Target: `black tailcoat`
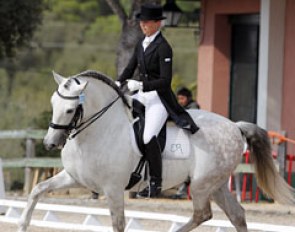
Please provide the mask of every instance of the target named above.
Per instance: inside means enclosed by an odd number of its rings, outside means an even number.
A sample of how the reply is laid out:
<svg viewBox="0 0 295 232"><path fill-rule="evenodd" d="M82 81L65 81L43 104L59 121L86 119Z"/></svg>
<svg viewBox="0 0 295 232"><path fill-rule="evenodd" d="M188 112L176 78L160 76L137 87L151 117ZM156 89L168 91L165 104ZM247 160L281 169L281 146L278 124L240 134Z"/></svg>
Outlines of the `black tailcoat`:
<svg viewBox="0 0 295 232"><path fill-rule="evenodd" d="M173 55L171 47L164 37L159 33L151 44L143 51L142 42L144 38L139 41L136 46L132 57L122 74L118 79L121 83L132 77L136 68L139 70L139 80L143 82L143 90L144 92L156 90L171 119L180 127L187 129L194 133L198 130L197 126L189 115L182 106L179 105L175 96L171 88L172 74L172 59Z"/></svg>

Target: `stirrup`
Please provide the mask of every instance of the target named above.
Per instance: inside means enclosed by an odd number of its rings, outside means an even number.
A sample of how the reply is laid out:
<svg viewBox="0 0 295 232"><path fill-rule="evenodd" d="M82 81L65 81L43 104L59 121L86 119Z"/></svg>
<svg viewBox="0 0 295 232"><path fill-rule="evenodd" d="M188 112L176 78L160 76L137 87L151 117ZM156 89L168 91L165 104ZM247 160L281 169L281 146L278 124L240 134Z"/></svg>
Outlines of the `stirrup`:
<svg viewBox="0 0 295 232"><path fill-rule="evenodd" d="M137 193L137 198L155 198L159 196L161 192L161 185L158 186L155 182L151 182L153 183L149 183L149 185L141 191Z"/></svg>

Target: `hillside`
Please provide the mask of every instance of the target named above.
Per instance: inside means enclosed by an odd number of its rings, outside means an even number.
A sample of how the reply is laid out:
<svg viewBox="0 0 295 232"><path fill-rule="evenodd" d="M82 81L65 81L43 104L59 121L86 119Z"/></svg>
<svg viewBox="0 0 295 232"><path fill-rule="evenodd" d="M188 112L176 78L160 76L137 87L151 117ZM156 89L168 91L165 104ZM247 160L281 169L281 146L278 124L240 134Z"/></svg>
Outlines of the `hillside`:
<svg viewBox="0 0 295 232"><path fill-rule="evenodd" d="M19 51L17 56L13 62L9 61L1 61L0 66L0 105L1 109L0 114L0 130L6 130L32 128L38 127L36 123L42 112L50 111L50 97L57 86L53 80L51 71L53 70L65 76L73 75L88 69L92 69L101 71L113 78L116 78L116 70L115 66L116 52L116 48L120 33L120 26L117 18L114 15L99 17L92 23L74 20L65 20L56 16L54 12L48 11L44 16L43 23L36 34L29 48ZM192 87L196 84L197 60L197 38L194 34L194 29L177 28L167 28L162 31L170 42L174 50L174 80L173 85L174 89L181 85L187 85ZM21 156L24 152L20 141L0 141L0 157L16 157ZM10 83L8 80L14 80ZM10 84L12 84L10 92Z"/></svg>

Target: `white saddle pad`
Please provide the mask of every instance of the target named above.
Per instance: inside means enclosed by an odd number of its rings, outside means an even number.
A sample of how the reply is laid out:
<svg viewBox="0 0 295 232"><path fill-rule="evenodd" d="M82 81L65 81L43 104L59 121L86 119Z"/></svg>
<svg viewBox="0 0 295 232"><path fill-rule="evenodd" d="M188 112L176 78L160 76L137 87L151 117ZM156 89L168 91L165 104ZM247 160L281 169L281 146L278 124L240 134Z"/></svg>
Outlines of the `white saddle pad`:
<svg viewBox="0 0 295 232"><path fill-rule="evenodd" d="M168 122L167 125L167 132L166 145L162 155L164 160L165 159L186 159L189 157L190 151L191 147L190 149L189 137L188 132L185 131L175 126L175 124L173 123Z"/></svg>

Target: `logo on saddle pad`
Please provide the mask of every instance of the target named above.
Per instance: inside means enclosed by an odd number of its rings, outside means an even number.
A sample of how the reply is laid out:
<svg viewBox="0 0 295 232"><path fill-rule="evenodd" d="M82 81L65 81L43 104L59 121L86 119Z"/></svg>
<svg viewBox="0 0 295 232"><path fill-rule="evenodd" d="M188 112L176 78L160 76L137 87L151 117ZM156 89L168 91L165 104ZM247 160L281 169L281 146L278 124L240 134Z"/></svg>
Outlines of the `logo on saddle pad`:
<svg viewBox="0 0 295 232"><path fill-rule="evenodd" d="M186 131L180 128L176 127L174 123L168 121L167 126L166 143L165 148L162 155L164 160L165 159L186 159L189 157L190 151L190 146L189 139L188 135Z"/></svg>

